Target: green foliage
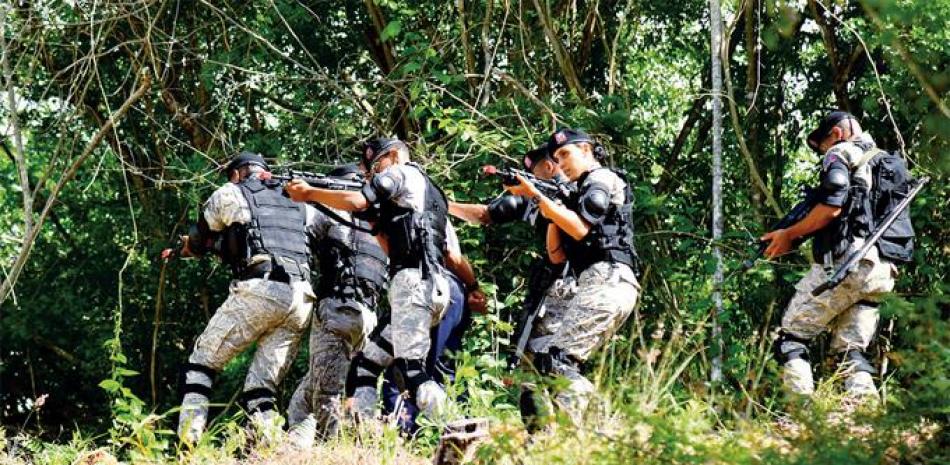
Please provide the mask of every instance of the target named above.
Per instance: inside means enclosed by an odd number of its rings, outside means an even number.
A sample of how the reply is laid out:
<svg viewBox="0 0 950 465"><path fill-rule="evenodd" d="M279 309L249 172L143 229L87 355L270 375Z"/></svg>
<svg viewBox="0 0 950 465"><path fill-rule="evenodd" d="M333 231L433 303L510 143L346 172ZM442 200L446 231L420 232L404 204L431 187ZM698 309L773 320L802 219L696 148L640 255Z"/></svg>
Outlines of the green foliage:
<svg viewBox="0 0 950 465"><path fill-rule="evenodd" d="M868 416L880 433L860 440L836 433L834 423L805 423L807 434L791 439L775 431L775 412L786 409L768 346L793 284L806 268L806 252L731 277L721 288L726 306L718 321L711 320L711 280L708 3L695 0L658 2L462 1L276 2L12 2L0 30L7 42L30 189L35 190L32 221L49 199L51 207L11 295L0 302L1 402L8 455L41 463L68 463L101 444L124 460L170 461L178 366L227 290L228 270L211 260L159 262L156 257L196 216L200 203L223 180L215 170L236 149L259 150L280 164L321 170L356 157L357 142L377 133L402 137L451 198L486 202L501 188L476 174L483 164L514 165L558 126L583 126L606 144L611 164L627 171L633 184L643 292L636 313L599 356L594 369L605 399L598 425L621 434L589 434L562 428L552 438L527 445L517 424L517 393L502 360L525 289L524 271L539 252L534 231L515 226L485 228L457 225L463 246L493 298L493 314L477 317L465 343L455 390L468 398L456 413L492 417L497 433L483 453L489 463L523 457L527 463L719 462L754 463L880 462L890 447L911 454L934 449L932 438L907 448L902 433L925 420L946 428L950 334L947 327L948 219L950 40L950 0L899 0L726 2L730 96L740 125L727 121L724 141L726 234L721 243L727 272L737 269L775 217L750 179L750 160L780 204L788 207L815 177L817 158L800 142L829 105L850 108L884 149L905 149L915 173L935 178L913 206L918 237L915 263L900 269L898 287L882 309L889 342L886 415ZM5 281L22 249L26 220L4 76L0 122L0 278ZM240 453L246 439L230 414L250 357L245 353L228 365L217 380L214 402L226 408L209 442L188 453L194 460L220 461ZM133 90L142 71L152 76L152 86L103 138L54 200L51 189ZM712 326L722 327L725 383L708 383ZM431 425L410 445L418 454L433 450L437 425ZM280 390L285 402L305 368L302 352ZM398 440L391 432L378 447L393 448ZM70 442L57 435L62 429L78 430ZM34 402L49 393L42 411Z"/></svg>

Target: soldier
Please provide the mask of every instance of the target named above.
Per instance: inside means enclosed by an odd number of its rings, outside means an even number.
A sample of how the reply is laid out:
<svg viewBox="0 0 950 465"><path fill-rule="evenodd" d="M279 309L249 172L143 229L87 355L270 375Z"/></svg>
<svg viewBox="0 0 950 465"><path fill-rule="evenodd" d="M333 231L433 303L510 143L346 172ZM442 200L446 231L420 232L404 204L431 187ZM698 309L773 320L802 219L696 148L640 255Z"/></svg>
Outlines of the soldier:
<svg viewBox="0 0 950 465"><path fill-rule="evenodd" d="M301 182L291 182L286 188L294 200L315 202L346 211L363 211L372 208L379 214L373 229L378 230L377 239L390 260L390 278L389 299L392 323L380 333L392 345L392 349L369 345L357 361L360 365L356 383L356 411L362 417L373 417L378 398L375 387L376 379L386 367L394 364L410 395L426 414L433 415L439 411L445 400L446 392L425 372L425 359L430 343L429 331L440 319L449 299L448 283L443 271L448 264L465 283L469 294L469 304L484 306L485 298L469 264L463 261L460 253L445 253L455 233L447 217L447 202L444 195L419 166L410 162L408 146L396 139L378 138L365 143L362 165L372 175L362 192L333 191L311 187Z"/></svg>
<svg viewBox="0 0 950 465"><path fill-rule="evenodd" d="M516 350L509 360L509 366L516 367L521 361L518 351L522 350L529 355L546 351L548 343L560 325L565 311L575 288L574 276L567 272L566 263L553 264L545 254L530 265L527 293L513 335ZM534 227L543 243L550 221L541 216L537 203L526 197L506 193L486 205L450 202L449 213L471 223L482 225L510 223L516 221L522 221ZM569 182L555 162L551 158L546 143L527 152L523 160L524 168L540 179L565 183ZM523 385L520 403L522 417L530 431L536 429L537 406L534 398L534 385ZM522 342L523 337L529 338Z"/></svg>
<svg viewBox="0 0 950 465"><path fill-rule="evenodd" d="M890 261L880 255L877 247L872 247L855 270L850 273L841 285L814 296L811 291L827 279L827 271L835 267L851 252L860 248L865 239L854 235L853 224L869 214L853 196L859 186L864 193L873 188L869 161L877 151L872 137L862 131L857 119L847 112L835 111L827 115L807 139L809 146L823 157L817 194L818 202L805 218L790 227L769 232L760 239L770 242L764 254L772 259L791 250L794 241L814 234L813 253L816 262L809 273L795 286L796 292L784 313L778 338L775 342L775 353L783 367L783 384L793 393L807 395L815 391L807 344L825 329L833 331L832 349L848 362L845 388L847 392L856 396L877 396L872 376L876 371L863 353L871 341L878 322L878 297L893 289L896 268Z"/></svg>
<svg viewBox="0 0 950 465"><path fill-rule="evenodd" d="M205 204L197 226L192 234L183 237L182 256L201 256L208 252L214 242L220 240L222 260L231 267L234 276L227 299L217 310L196 342L192 353L182 370L182 402L178 428L179 437L186 443L195 444L203 433L208 417L208 407L214 378L227 362L255 342L257 347L245 381L242 402L255 426L262 427L266 438L279 431L279 416L275 410L276 390L296 352L299 338L309 319L315 296L310 283L310 249L316 213L312 207L295 203L283 195L280 184L269 180L268 166L258 153L243 152L232 158L225 171L230 181L214 192Z"/></svg>
<svg viewBox="0 0 950 465"><path fill-rule="evenodd" d="M319 241L316 253L320 278L317 288L318 302L311 327L309 370L298 386L288 406L288 418L290 426L290 439L297 447L305 449L311 447L315 436L325 439L337 433L342 412L341 401L345 381L352 357L364 346L366 339L376 325L376 312L388 280L388 259L375 238L368 231L370 224L343 211L329 211L319 205L315 233ZM327 174L332 177L354 180L362 176L358 164L342 165Z"/></svg>
<svg viewBox="0 0 950 465"><path fill-rule="evenodd" d="M512 193L530 198L537 203L541 214L551 222L547 229L546 246L551 263L567 262L571 272L577 277L575 293L570 299L559 326L552 336L535 348L535 365L541 373L566 377L570 384L555 396L555 400L568 414L575 424L579 424L594 387L582 373L584 362L613 335L629 316L641 290L634 272L637 260L633 247L633 232L631 215L632 193L621 173L602 166L600 162L606 155L605 150L584 132L572 129L563 129L553 133L548 142L550 156L568 179L576 183L577 190L565 206L545 196L521 176L519 185L507 187Z"/></svg>

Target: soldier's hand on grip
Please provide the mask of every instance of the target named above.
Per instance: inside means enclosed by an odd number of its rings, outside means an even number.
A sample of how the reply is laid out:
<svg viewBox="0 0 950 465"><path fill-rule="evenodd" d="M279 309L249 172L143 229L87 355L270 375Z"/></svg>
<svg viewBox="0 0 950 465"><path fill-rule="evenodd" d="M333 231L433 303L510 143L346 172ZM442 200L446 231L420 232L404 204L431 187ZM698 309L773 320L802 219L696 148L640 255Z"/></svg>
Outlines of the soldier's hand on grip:
<svg viewBox="0 0 950 465"><path fill-rule="evenodd" d="M284 191L289 195L291 199L298 202L307 200L307 195L311 188L307 183L299 179L293 179L284 187Z"/></svg>
<svg viewBox="0 0 950 465"><path fill-rule="evenodd" d="M788 235L786 229L779 229L768 233L761 237L760 240L764 242L770 242L764 253L766 257L771 259L789 252L792 248L792 240Z"/></svg>
<svg viewBox="0 0 950 465"><path fill-rule="evenodd" d="M505 189L515 195L530 197L536 197L540 195L540 193L534 185L520 175L516 175L516 178L520 184L514 185L504 185Z"/></svg>

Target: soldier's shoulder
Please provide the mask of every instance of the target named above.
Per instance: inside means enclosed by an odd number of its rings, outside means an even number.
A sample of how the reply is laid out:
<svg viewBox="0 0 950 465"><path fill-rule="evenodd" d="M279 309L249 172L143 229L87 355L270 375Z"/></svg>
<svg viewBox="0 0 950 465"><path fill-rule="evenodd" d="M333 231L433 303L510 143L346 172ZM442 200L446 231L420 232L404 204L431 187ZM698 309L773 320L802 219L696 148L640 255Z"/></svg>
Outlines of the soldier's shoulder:
<svg viewBox="0 0 950 465"><path fill-rule="evenodd" d="M604 185L611 189L617 188L621 188L625 185L625 181L618 173L611 169L605 167L592 170L583 184L586 186L597 184Z"/></svg>
<svg viewBox="0 0 950 465"><path fill-rule="evenodd" d="M861 159L866 151L858 145L852 142L844 142L835 145L828 150L822 160L822 167L826 169L835 162L841 162L851 168Z"/></svg>

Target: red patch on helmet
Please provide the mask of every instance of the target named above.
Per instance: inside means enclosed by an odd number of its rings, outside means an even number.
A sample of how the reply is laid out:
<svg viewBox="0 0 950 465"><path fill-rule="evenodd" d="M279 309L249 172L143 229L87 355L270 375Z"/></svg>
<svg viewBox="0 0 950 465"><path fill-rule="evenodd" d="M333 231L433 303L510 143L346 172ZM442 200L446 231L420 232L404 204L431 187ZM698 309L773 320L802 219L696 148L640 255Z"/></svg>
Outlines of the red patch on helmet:
<svg viewBox="0 0 950 465"><path fill-rule="evenodd" d="M567 139L566 135L561 132L559 132L555 134L555 141L559 144L563 144Z"/></svg>
<svg viewBox="0 0 950 465"><path fill-rule="evenodd" d="M367 147L365 153L366 158L371 158L373 155L373 149L369 147Z"/></svg>
<svg viewBox="0 0 950 465"><path fill-rule="evenodd" d="M528 157L526 156L523 161L526 168L530 170L532 166L532 160Z"/></svg>

